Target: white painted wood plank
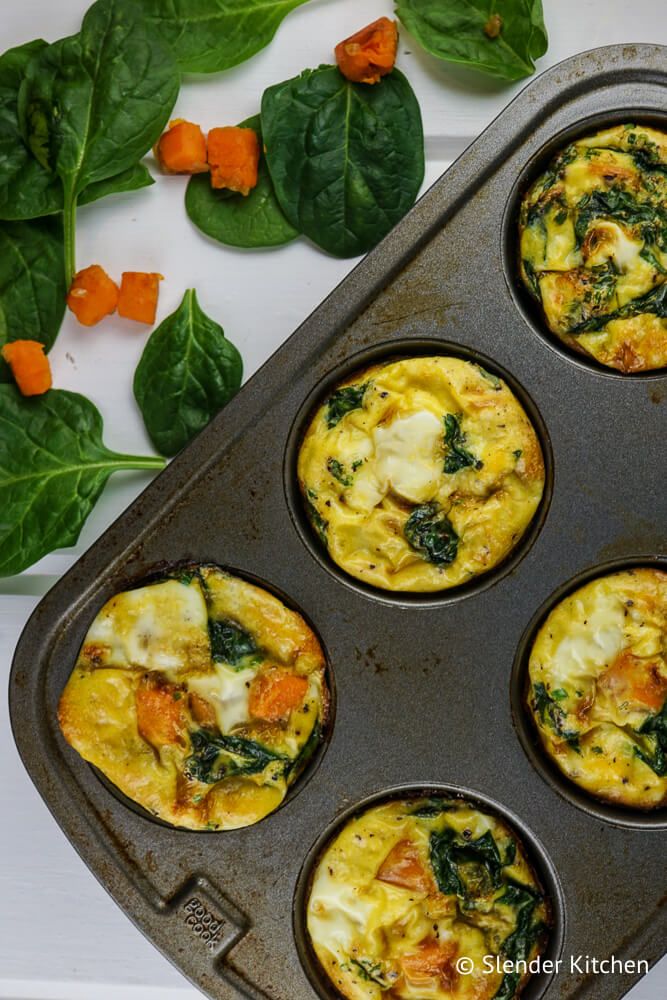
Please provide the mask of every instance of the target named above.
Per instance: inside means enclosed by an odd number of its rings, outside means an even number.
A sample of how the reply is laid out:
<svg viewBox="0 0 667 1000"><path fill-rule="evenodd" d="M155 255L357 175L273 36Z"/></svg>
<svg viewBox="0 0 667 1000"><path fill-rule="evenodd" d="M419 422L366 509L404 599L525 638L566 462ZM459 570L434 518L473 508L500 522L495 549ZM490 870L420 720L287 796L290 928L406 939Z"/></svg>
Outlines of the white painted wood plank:
<svg viewBox="0 0 667 1000"><path fill-rule="evenodd" d="M127 920L93 878L59 830L22 769L9 730L5 699L0 708L0 752L4 765L0 789L0 999L9 1000L192 1000L199 996ZM243 252L221 248L200 236L189 224L182 204L183 180L160 178L151 190L107 201L80 211L78 264L100 262L115 276L125 269L158 270L164 274L159 319L174 309L185 287L197 286L203 307L218 319L243 352L249 377L356 263L333 260L303 242L278 251ZM184 84L175 112L210 126L240 120L256 111L264 87L331 58L332 44L364 23L392 10L390 0L313 0L287 18L274 44L250 62L226 74ZM56 385L89 394L105 415L107 444L121 451L143 451L150 447L131 395L132 374L147 335L143 329L116 319L85 331L68 318L52 355ZM504 87L442 64L418 51L411 39L403 33L399 62L416 89L424 114L429 185L522 86ZM667 41L663 0L545 0L552 45L540 69L582 49L616 42ZM6 680L14 644L36 600L142 489L147 481L141 474L127 473L111 482L75 548L49 555L23 577L0 581L0 676ZM77 30L87 0L0 0L1 49L38 36L52 40ZM657 1000L667 995L667 959L630 994L631 1000Z"/></svg>

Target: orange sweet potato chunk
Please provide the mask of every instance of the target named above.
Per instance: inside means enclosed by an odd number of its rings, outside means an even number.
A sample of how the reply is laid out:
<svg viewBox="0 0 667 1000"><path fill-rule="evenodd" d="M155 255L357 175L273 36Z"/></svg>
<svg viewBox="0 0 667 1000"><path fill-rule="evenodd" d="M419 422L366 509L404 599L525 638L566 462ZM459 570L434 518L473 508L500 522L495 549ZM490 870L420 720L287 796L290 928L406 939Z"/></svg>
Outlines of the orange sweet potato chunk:
<svg viewBox="0 0 667 1000"><path fill-rule="evenodd" d="M118 300L118 314L125 318L152 325L155 321L159 291L159 282L163 277L160 273L128 272L123 272Z"/></svg>
<svg viewBox="0 0 667 1000"><path fill-rule="evenodd" d="M76 316L79 322L86 326L92 326L96 324L106 316L112 314L117 309L119 290L116 284L99 265L92 265L76 273L68 294L67 301L68 307Z"/></svg>
<svg viewBox="0 0 667 1000"><path fill-rule="evenodd" d="M212 129L208 135L208 160L211 176L211 187L218 189L228 189L246 196L257 185L260 148L258 136L253 129L237 127L221 127Z"/></svg>
<svg viewBox="0 0 667 1000"><path fill-rule="evenodd" d="M41 395L51 388L52 382L50 366L48 359L44 353L44 345L36 341L30 340L17 340L4 345L1 350L2 356L9 365L19 390L25 396Z"/></svg>
<svg viewBox="0 0 667 1000"><path fill-rule="evenodd" d="M258 675L251 684L249 695L249 711L252 716L268 721L276 721L286 718L293 710L301 705L308 689L308 683L307 679L282 668L272 668L266 672Z"/></svg>
<svg viewBox="0 0 667 1000"><path fill-rule="evenodd" d="M398 41L398 31L396 22L386 17L382 17L338 44L335 50L336 60L341 73L350 81L359 83L374 84L393 70L396 60Z"/></svg>
<svg viewBox="0 0 667 1000"><path fill-rule="evenodd" d="M178 174L194 174L208 171L205 137L199 125L180 119L175 119L169 123L169 128L160 138L154 149L155 155L163 171L167 173Z"/></svg>

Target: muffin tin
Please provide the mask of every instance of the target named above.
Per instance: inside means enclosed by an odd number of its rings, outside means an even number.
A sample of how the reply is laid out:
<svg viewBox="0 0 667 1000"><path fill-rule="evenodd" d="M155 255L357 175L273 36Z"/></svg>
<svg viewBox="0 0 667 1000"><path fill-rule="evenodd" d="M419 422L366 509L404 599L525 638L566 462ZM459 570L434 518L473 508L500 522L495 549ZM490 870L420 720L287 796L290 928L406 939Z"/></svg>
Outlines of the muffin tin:
<svg viewBox="0 0 667 1000"><path fill-rule="evenodd" d="M554 978L533 976L524 998L615 1000L631 986L634 974L590 975L568 972L569 956L657 960L667 936L664 902L664 810L646 815L609 810L558 786L521 717L520 696L525 649L536 623L559 589L608 568L653 561L666 550L663 486L666 373L624 377L574 357L554 341L521 296L512 243L516 206L524 186L563 140L615 120L650 120L666 128L667 47L640 45L596 49L559 64L531 84L465 153L397 228L316 311L209 427L181 454L40 603L19 641L10 682L11 724L23 762L54 816L92 871L133 921L194 984L215 999L311 1000L334 997L313 966L302 929L303 891L315 853L346 813L390 792L442 790L472 799L508 818L527 843L554 907L552 954L563 956L567 970ZM170 828L129 807L63 742L55 708L89 623L108 597L173 563L215 561L274 590L309 619L322 640L338 695L329 744L282 808L252 828L227 833L194 833ZM300 432L318 394L346 368L412 351L483 356L489 369L505 373L537 425L548 461L548 493L529 533L505 565L461 591L421 598L375 591L344 577L313 542L299 502L294 468Z"/></svg>

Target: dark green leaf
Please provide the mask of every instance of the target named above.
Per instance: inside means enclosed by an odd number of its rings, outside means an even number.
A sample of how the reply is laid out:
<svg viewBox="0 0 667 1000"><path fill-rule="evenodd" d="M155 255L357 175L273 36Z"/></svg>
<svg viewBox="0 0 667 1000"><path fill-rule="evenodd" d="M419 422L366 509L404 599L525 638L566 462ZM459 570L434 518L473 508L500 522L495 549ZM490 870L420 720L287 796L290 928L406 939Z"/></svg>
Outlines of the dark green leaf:
<svg viewBox="0 0 667 1000"><path fill-rule="evenodd" d="M21 571L55 548L76 544L82 526L111 474L120 469L160 469L165 463L156 457L125 456L109 451L102 442L102 418L92 403L83 396L61 390L52 390L42 396L25 398L11 385L1 385L0 391L0 575L11 575Z"/></svg>
<svg viewBox="0 0 667 1000"><path fill-rule="evenodd" d="M492 894L501 884L501 872L503 865L495 840L489 831L475 840L467 840L457 835L453 829L447 827L442 833L432 832L430 839L430 861L439 890L445 894L456 895L466 901Z"/></svg>
<svg viewBox="0 0 667 1000"><path fill-rule="evenodd" d="M493 0L397 0L396 13L404 25L425 49L438 58L467 66L506 80L517 80L532 74L535 70L534 62L548 50L548 38L543 18L542 0L504 0L501 4ZM493 23L494 15L499 16L500 22Z"/></svg>
<svg viewBox="0 0 667 1000"><path fill-rule="evenodd" d="M353 478L346 473L344 465L337 460L330 457L327 461L327 468L330 473L342 486L347 487L351 486L353 482Z"/></svg>
<svg viewBox="0 0 667 1000"><path fill-rule="evenodd" d="M289 222L326 251L344 258L368 252L398 223L415 201L424 176L424 148L421 116L417 100L406 78L397 69L373 86L351 83L333 66L323 66L268 89L262 98L262 119L267 161L279 203Z"/></svg>
<svg viewBox="0 0 667 1000"><path fill-rule="evenodd" d="M444 464L444 471L449 474L453 474L465 468L472 467L476 469L481 469L483 465L470 451L465 448L466 437L461 430L460 423L460 418L452 414L446 414L444 418L445 430L445 443L447 451Z"/></svg>
<svg viewBox="0 0 667 1000"><path fill-rule="evenodd" d="M244 248L257 248L283 245L295 239L299 234L287 220L278 203L265 159L262 154L259 166L257 186L246 197L229 191L212 189L209 174L192 175L186 191L186 210L192 222L204 233L222 244ZM261 138L261 120L258 115L241 123L241 127L254 129Z"/></svg>
<svg viewBox="0 0 667 1000"><path fill-rule="evenodd" d="M639 730L640 735L650 738L650 745L642 748L635 746L635 751L638 757L660 777L667 775L667 700L660 713L649 716Z"/></svg>
<svg viewBox="0 0 667 1000"><path fill-rule="evenodd" d="M258 652L258 647L252 635L236 623L230 620L219 620L209 619L209 633L211 645L211 653L214 660L228 664L234 667L243 667L248 657L255 656Z"/></svg>
<svg viewBox="0 0 667 1000"><path fill-rule="evenodd" d="M440 566L448 565L455 560L458 552L459 537L449 519L434 502L415 508L405 524L404 535L410 546L418 552L428 561Z"/></svg>
<svg viewBox="0 0 667 1000"><path fill-rule="evenodd" d="M315 724L308 739L297 756L288 768L286 772L290 780L294 780L307 767L322 739L322 727L319 719Z"/></svg>
<svg viewBox="0 0 667 1000"><path fill-rule="evenodd" d="M579 736L578 732L566 729L567 713L557 704L558 700L562 700L557 697L558 691L551 696L543 683L539 682L533 685L533 708L540 717L543 723L549 725L557 735L561 736L576 752L580 753Z"/></svg>
<svg viewBox="0 0 667 1000"><path fill-rule="evenodd" d="M504 940L501 949L502 958L512 963L527 962L535 945L545 933L545 925L540 921L534 921L533 914L542 898L526 887L511 885L499 902L503 902L517 909L516 927ZM494 1000L514 1000L523 975L520 967L504 974L500 987L494 996Z"/></svg>
<svg viewBox="0 0 667 1000"><path fill-rule="evenodd" d="M197 303L195 290L188 290L178 309L155 329L148 340L135 374L134 393L150 437L158 451L165 455L173 455L186 445L237 392L242 381L243 365L239 352L225 336L222 327L205 315Z"/></svg>
<svg viewBox="0 0 667 1000"><path fill-rule="evenodd" d="M21 339L37 340L49 350L55 340L63 318L67 291L64 278L62 234L58 225L46 220L29 222L0 223L0 347L10 341ZM0 381L12 380L7 363L0 359Z"/></svg>
<svg viewBox="0 0 667 1000"><path fill-rule="evenodd" d="M328 522L321 514L313 502L317 497L311 490L306 490L305 501L306 510L310 521L315 530L320 541L326 548L328 540L327 534L328 532Z"/></svg>
<svg viewBox="0 0 667 1000"><path fill-rule="evenodd" d="M250 775L262 773L267 766L276 761L287 761L285 757L252 740L228 735L216 735L207 730L203 729L191 733L192 754L185 760L185 772L191 778L205 783L212 784L234 775Z"/></svg>
<svg viewBox="0 0 667 1000"><path fill-rule="evenodd" d="M69 283L73 270L75 213L78 197L88 185L106 180L134 167L159 136L169 116L179 90L179 74L171 52L157 31L146 23L134 0L99 0L85 14L80 33L40 49L27 64L19 90L18 117L24 140L38 162L62 181L66 272Z"/></svg>
<svg viewBox="0 0 667 1000"><path fill-rule="evenodd" d="M451 809L455 807L455 803L450 800L438 798L427 799L409 814L418 818L430 819L438 816L445 812L451 811Z"/></svg>
<svg viewBox="0 0 667 1000"><path fill-rule="evenodd" d="M85 205L114 194L126 193L142 189L155 184L154 179L145 165L141 163L137 163L123 172L101 181L93 183L84 188L78 200L78 205Z"/></svg>
<svg viewBox="0 0 667 1000"><path fill-rule="evenodd" d="M329 429L335 427L346 414L363 406L364 396L370 383L366 383L356 386L355 385L343 387L334 391L327 401L326 416L326 422Z"/></svg>
<svg viewBox="0 0 667 1000"><path fill-rule="evenodd" d="M182 70L188 73L207 73L225 70L245 61L269 44L285 16L308 0L165 0L139 0L150 23L158 29L171 46Z"/></svg>

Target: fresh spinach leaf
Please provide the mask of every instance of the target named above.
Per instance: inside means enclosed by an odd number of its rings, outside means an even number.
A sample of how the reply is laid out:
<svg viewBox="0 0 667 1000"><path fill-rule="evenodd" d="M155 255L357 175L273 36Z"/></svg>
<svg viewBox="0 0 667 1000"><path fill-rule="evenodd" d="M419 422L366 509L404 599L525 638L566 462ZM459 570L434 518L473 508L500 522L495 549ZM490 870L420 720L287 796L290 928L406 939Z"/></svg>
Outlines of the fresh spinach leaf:
<svg viewBox="0 0 667 1000"><path fill-rule="evenodd" d="M308 0L166 0L139 0L151 25L159 30L172 48L182 71L188 73L209 73L228 69L250 58L270 43L285 16Z"/></svg>
<svg viewBox="0 0 667 1000"><path fill-rule="evenodd" d="M369 251L397 224L414 203L424 177L424 146L422 124L418 102L406 78L397 69L373 86L351 83L334 66L323 66L270 88L264 93L261 112L267 162L278 200L290 224L326 251L338 257L352 257Z"/></svg>
<svg viewBox="0 0 667 1000"><path fill-rule="evenodd" d="M505 80L514 81L532 74L535 70L534 60L544 55L548 47L548 38L544 22L542 0L503 0L502 4L494 0L449 0L445 3L440 0L397 0L396 13L403 24L426 50L438 58L467 66Z"/></svg>
<svg viewBox="0 0 667 1000"><path fill-rule="evenodd" d="M67 291L64 280L62 236L59 225L50 220L38 220L30 222L0 223L0 347L11 340L26 339L40 341L48 352L55 340L63 318ZM4 360L0 360L0 381L11 381L10 369Z"/></svg>
<svg viewBox="0 0 667 1000"><path fill-rule="evenodd" d="M169 117L179 89L179 74L172 54L160 35L144 19L134 0L98 0L85 14L80 33L37 50L26 66L19 91L18 117L24 140L39 164L58 177L62 183L66 279L69 286L75 269L75 217L78 198L88 185L107 180L133 167L159 137Z"/></svg>
<svg viewBox="0 0 667 1000"><path fill-rule="evenodd" d="M660 713L649 716L639 730L640 735L652 737L651 749L635 747L635 754L660 777L667 775L667 700Z"/></svg>
<svg viewBox="0 0 667 1000"><path fill-rule="evenodd" d="M42 396L25 398L11 385L0 386L0 576L18 573L54 549L75 544L84 523L111 473L124 469L160 470L165 464L161 458L120 455L107 449L102 442L103 419L92 403L83 396L62 390L52 390Z"/></svg>
<svg viewBox="0 0 667 1000"><path fill-rule="evenodd" d="M287 220L278 203L265 159L262 154L259 165L257 186L246 197L229 191L212 189L209 174L204 173L192 176L187 186L185 202L187 214L196 227L208 236L225 245L246 248L272 247L287 244L300 235ZM253 128L262 139L260 116L255 116L240 124L245 128Z"/></svg>
<svg viewBox="0 0 667 1000"><path fill-rule="evenodd" d="M225 337L222 327L205 315L198 304L195 291L187 290L179 308L155 329L148 340L135 373L134 394L153 444L160 453L169 456L174 455L189 442L236 393L241 385L243 365L238 349Z"/></svg>
<svg viewBox="0 0 667 1000"><path fill-rule="evenodd" d="M465 448L466 436L461 430L459 417L453 414L446 414L444 418L445 430L445 444L447 448L444 465L444 471L449 474L455 473L465 468L473 467L478 470L483 467L483 463L475 458L473 454Z"/></svg>
<svg viewBox="0 0 667 1000"><path fill-rule="evenodd" d="M204 728L191 733L192 754L185 760L185 772L192 779L209 784L213 784L230 776L260 774L271 764L278 761L287 761L285 757L252 740L228 735L215 735Z"/></svg>
<svg viewBox="0 0 667 1000"><path fill-rule="evenodd" d="M44 168L31 154L23 139L18 120L18 94L23 74L31 58L46 47L48 43L38 40L11 50L0 56L0 219L17 221L55 214L63 210L63 189L58 177L51 171ZM87 204L107 195L135 190L154 183L152 177L142 164L136 164L116 176L88 186L79 196L79 204Z"/></svg>
<svg viewBox="0 0 667 1000"><path fill-rule="evenodd" d="M243 667L245 659L258 653L258 647L253 636L235 622L228 620L219 620L209 619L208 625L212 656L215 661L223 662L233 667Z"/></svg>
<svg viewBox="0 0 667 1000"><path fill-rule="evenodd" d="M459 537L449 519L434 502L414 508L404 527L404 535L410 546L422 555L426 560L439 566L449 565L455 560L458 552Z"/></svg>
<svg viewBox="0 0 667 1000"><path fill-rule="evenodd" d="M363 406L364 398L369 382L359 385L345 386L334 391L327 401L325 420L329 429L335 427L346 414Z"/></svg>

